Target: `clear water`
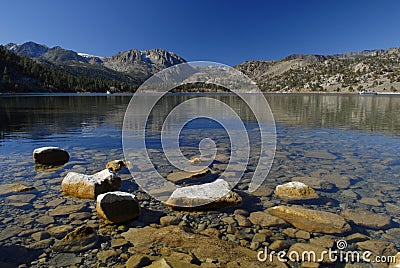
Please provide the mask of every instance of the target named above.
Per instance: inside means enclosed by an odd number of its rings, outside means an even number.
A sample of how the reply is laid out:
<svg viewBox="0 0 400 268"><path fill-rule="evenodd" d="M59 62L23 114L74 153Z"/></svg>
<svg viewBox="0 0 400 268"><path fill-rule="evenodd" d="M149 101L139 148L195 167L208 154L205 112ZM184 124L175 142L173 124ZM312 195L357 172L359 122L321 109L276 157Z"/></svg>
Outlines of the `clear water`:
<svg viewBox="0 0 400 268"><path fill-rule="evenodd" d="M390 215L395 223L400 223L400 212L392 208L400 205L400 96L319 95L266 95L275 118L277 133L277 144L275 160L266 181L273 186L286 182L297 176L309 176L327 179L334 177L337 181L350 179L350 185L320 195L331 200L331 205L319 204L320 209L336 212L343 208L363 208L382 214ZM0 231L10 225L18 225L24 228L32 228L36 224L19 215L27 215L33 219L44 215L48 209L44 204L61 195L60 179L69 171L83 172L88 174L96 172L104 168L107 161L123 158L121 138L121 131L125 110L132 96L116 95L17 95L19 96L0 96L0 184L17 182L35 186L37 190L35 199L30 201L30 205L18 207L10 205L8 200L0 196L1 208ZM198 141L205 137L214 138L221 154L229 153L229 140L221 126L208 120L195 120L186 126L182 133L180 142L184 154L189 157L197 155ZM259 141L257 125L248 107L234 95L206 95L219 99L235 109L243 119L252 143L250 162L242 183L237 186L239 190L246 189L246 181L254 170L257 158L256 152ZM164 97L154 110L149 127L148 147L157 153L161 150L159 138L160 123L171 109L186 99L195 97L200 95L175 94ZM58 146L67 150L71 156L70 162L57 171L45 172L34 169L32 154L34 149L43 146ZM153 159L159 170L165 174L173 170L163 158L155 155ZM261 207L282 202L273 197L259 199ZM309 152L329 152L335 159L318 158L309 154ZM344 192L350 189L359 197L349 198ZM376 203L364 202L366 197L375 199ZM244 204L249 207L255 204Z"/></svg>

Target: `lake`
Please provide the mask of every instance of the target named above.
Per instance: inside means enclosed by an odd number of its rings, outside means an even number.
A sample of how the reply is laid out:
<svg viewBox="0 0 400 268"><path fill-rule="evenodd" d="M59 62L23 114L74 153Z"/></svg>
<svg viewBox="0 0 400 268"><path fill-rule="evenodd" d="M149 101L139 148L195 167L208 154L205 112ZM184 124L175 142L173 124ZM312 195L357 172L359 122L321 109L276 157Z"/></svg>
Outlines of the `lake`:
<svg viewBox="0 0 400 268"><path fill-rule="evenodd" d="M104 228L104 223L98 220L93 202L63 196L61 190L61 180L70 171L91 174L104 169L107 161L123 158L121 133L125 112L131 95L68 94L64 95L0 95L0 184L21 183L36 187L34 192L0 196L0 245L8 250L0 253L0 261L19 264L21 260L6 256L5 252L16 252L38 242L30 235L57 226L78 226L84 223ZM273 189L276 185L289 182L296 177L313 177L335 186L330 190L316 189L322 200L304 206L338 214L345 209L363 209L377 214L391 217L393 230L400 225L400 96L374 96L307 94L267 94L266 98L274 115L276 127L276 150L273 164L265 183ZM235 188L239 193L246 190L251 176L257 164L257 151L260 145L258 125L250 109L236 96L227 94L199 95L172 94L163 98L154 108L148 126L147 148L159 172L165 176L175 169L161 155L160 131L162 122L169 111L183 101L200 96L209 96L225 103L231 107L240 115L248 132L251 145L249 163L243 177ZM198 119L189 123L183 128L180 143L184 155L189 158L198 155L198 142L205 137L213 139L221 156L229 154L231 146L226 131L218 124L208 119ZM32 157L33 149L44 146L57 146L66 149L71 157L68 163L58 170L51 171L35 170ZM226 232L225 223L220 223L218 219L232 216L233 210L223 209L194 217L190 226L196 228L203 223ZM243 208L249 211L263 210L274 205L286 204L270 192L265 196L258 196L244 200ZM400 232L355 227L358 231L373 239L388 241L400 248ZM46 218L51 210L61 206L70 206L83 204L82 208L77 211ZM170 213L161 203L144 197L140 204L147 209ZM123 190L130 191L139 190L126 170L121 175L123 181ZM46 265L55 255L48 248L53 241L47 241L36 249L47 253ZM28 251L25 260L37 265L37 252ZM82 261L86 266L96 261L96 252L88 251L88 261ZM153 220L144 215L138 222L129 226L142 226ZM214 169L222 170L230 155L221 159ZM247 239L243 244L250 248L251 238ZM117 231L105 234L112 236L119 232L117 226ZM272 228L278 235L282 228ZM120 263L122 259L114 258L114 263ZM286 237L292 244L296 239ZM253 229L248 232L255 235ZM80 214L74 217L75 212Z"/></svg>

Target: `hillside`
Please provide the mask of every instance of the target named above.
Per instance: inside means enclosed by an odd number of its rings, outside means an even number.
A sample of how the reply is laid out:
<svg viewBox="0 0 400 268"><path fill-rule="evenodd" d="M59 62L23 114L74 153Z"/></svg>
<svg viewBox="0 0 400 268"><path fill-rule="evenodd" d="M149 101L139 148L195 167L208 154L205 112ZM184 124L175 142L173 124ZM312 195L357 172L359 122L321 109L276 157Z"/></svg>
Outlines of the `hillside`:
<svg viewBox="0 0 400 268"><path fill-rule="evenodd" d="M394 48L386 50L372 50L332 55L307 55L297 54L289 56L282 60L278 61L248 61L238 65L235 67L243 72L255 81L263 92L356 92L362 90L382 92L396 92L400 90L400 48Z"/></svg>
<svg viewBox="0 0 400 268"><path fill-rule="evenodd" d="M161 49L141 50L134 49L118 53L110 57L95 56L84 53L78 53L71 50L67 50L57 46L50 48L44 45L31 42L27 42L20 45L12 43L6 45L5 48L13 52L19 56L26 56L36 60L43 64L51 65L51 67L71 73L73 75L80 75L97 79L116 80L120 82L132 83L137 85L142 83L153 74L163 69L173 65L185 62L185 60L172 52Z"/></svg>
<svg viewBox="0 0 400 268"><path fill-rule="evenodd" d="M20 45L12 43L6 45L1 49L0 70L0 87L3 92L26 91L81 92L103 92L110 90L117 92L133 91L150 76L167 67L186 62L182 57L162 49L142 50L133 49L121 52L109 57L96 56L64 49L58 46L52 48L32 42L27 42ZM393 48L386 50L368 50L331 55L317 55L293 54L281 60L273 61L265 61L257 60L244 62L235 67L253 79L263 92L329 92L354 93L362 90L382 92L395 92L400 91L400 48ZM174 91L221 91L217 88L208 89L200 84L194 86L184 86Z"/></svg>
<svg viewBox="0 0 400 268"><path fill-rule="evenodd" d="M91 78L80 73L73 74L50 64L45 64L36 61L26 56L21 57L1 46L0 47L0 93L17 92L104 92L110 89L129 91L136 91L137 85L110 79L103 79L99 76L98 78Z"/></svg>

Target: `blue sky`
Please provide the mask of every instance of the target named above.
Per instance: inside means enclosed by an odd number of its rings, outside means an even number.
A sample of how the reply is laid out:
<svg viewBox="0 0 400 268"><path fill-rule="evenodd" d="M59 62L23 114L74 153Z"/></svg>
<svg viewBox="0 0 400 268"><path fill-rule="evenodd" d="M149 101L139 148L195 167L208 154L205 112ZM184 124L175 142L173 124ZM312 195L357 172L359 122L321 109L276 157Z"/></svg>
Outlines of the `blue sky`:
<svg viewBox="0 0 400 268"><path fill-rule="evenodd" d="M332 1L317 0L313 1L290 0L276 1L203 0L127 1L74 1L24 1L5 1L1 5L0 25L0 44L12 42L21 43L28 41L33 41L51 46L59 45L64 48L102 56L110 56L117 52L134 48L142 49L163 48L178 54L187 60L209 60L234 65L247 60L259 59L264 60L279 59L294 53L328 54L379 48L400 47L400 1L344 1L340 0Z"/></svg>

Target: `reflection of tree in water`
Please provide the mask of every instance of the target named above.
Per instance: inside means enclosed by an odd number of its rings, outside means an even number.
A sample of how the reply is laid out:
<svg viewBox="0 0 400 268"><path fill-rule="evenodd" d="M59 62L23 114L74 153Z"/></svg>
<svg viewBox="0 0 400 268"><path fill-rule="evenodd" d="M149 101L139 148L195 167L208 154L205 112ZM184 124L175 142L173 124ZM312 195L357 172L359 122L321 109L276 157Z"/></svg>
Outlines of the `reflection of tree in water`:
<svg viewBox="0 0 400 268"><path fill-rule="evenodd" d="M27 135L31 138L36 139L44 138L51 135L72 132L82 132L85 126L96 127L102 124L111 124L121 128L126 107L131 97L114 96L112 97L80 96L16 96L14 97L6 97L1 99L0 114L0 130L2 135L1 139L8 134L22 134Z"/></svg>
<svg viewBox="0 0 400 268"><path fill-rule="evenodd" d="M34 139L44 138L51 135L72 132L80 133L90 128L95 128L104 124L111 125L117 128L121 128L126 108L131 96L12 96L0 98L0 141L10 134L24 135ZM371 130L394 133L400 133L400 118L396 115L400 108L400 97L374 96L312 95L266 95L277 122L295 126L299 125L311 128L333 128ZM162 98L153 109L148 122L148 129L156 131L160 130L163 122L170 111L177 105L190 98L194 98L199 95L174 94ZM234 109L244 121L253 122L254 118L250 108L239 98L233 95L222 94L218 95L205 95L214 97L224 102ZM146 97L143 97L142 105L146 106ZM214 107L205 107L209 110Z"/></svg>
<svg viewBox="0 0 400 268"><path fill-rule="evenodd" d="M400 98L387 96L363 96L353 95L349 96L337 95L287 95L283 96L269 95L267 98L275 117L276 121L289 125L296 126L300 125L311 128L333 128L377 131L393 133L400 133L400 118L396 115L400 108Z"/></svg>

